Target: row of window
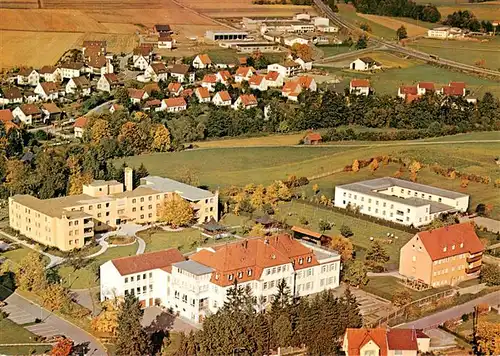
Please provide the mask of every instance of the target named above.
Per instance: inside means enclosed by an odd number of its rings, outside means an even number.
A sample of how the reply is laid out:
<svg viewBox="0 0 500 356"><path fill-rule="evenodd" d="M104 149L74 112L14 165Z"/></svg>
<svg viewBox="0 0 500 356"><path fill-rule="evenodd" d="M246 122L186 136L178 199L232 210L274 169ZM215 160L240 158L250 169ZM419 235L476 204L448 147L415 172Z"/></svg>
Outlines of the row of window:
<svg viewBox="0 0 500 356"><path fill-rule="evenodd" d="M147 273L139 274L138 273L135 277L136 282L137 281L141 280L141 275L143 280L144 280L149 276L150 280L153 276L152 272ZM125 283L128 283L130 279L130 282L134 282L134 276L129 276L131 277L125 277L124 280Z"/></svg>
<svg viewBox="0 0 500 356"><path fill-rule="evenodd" d="M267 269L266 274L267 275L278 273L285 272L288 270L288 265L282 265L284 266L279 266Z"/></svg>
<svg viewBox="0 0 500 356"><path fill-rule="evenodd" d="M182 297L182 302L184 303L188 303L188 298L186 294L183 294ZM177 291L175 291L174 294L175 299L180 299L180 293ZM190 305L194 307L195 305L195 299L190 299Z"/></svg>
<svg viewBox="0 0 500 356"><path fill-rule="evenodd" d="M321 273L324 273L332 271L336 271L337 267L336 263L331 263L333 264L323 265L321 268Z"/></svg>
<svg viewBox="0 0 500 356"><path fill-rule="evenodd" d="M321 279L320 282L320 287L326 286L338 283L336 277L328 277L330 278Z"/></svg>
<svg viewBox="0 0 500 356"><path fill-rule="evenodd" d="M314 289L314 282L308 282L304 284L298 284L297 287L297 292L300 293L302 291L308 291Z"/></svg>
<svg viewBox="0 0 500 356"><path fill-rule="evenodd" d="M314 270L313 268L309 268L304 270L299 270L296 274L296 278L299 279L309 277L314 275Z"/></svg>
<svg viewBox="0 0 500 356"><path fill-rule="evenodd" d="M148 291L147 286L142 286L142 289L141 287L131 288L130 290L126 289L125 292L125 296L129 295L129 294L133 296L136 295L146 294ZM149 286L149 292L151 293L153 290L153 286L151 283Z"/></svg>
<svg viewBox="0 0 500 356"><path fill-rule="evenodd" d="M433 274L435 276L442 275L448 273L448 268L437 271L434 271ZM464 265L460 265L455 268L456 267L451 267L451 272L454 272L456 270L462 270L466 268L466 266Z"/></svg>
<svg viewBox="0 0 500 356"><path fill-rule="evenodd" d="M457 259L461 259L466 258L466 256L465 254L461 254L459 255L453 256L438 260L434 261L433 264L436 265L447 263L450 261L453 261ZM463 244L461 244L461 247L463 247Z"/></svg>
<svg viewBox="0 0 500 356"><path fill-rule="evenodd" d="M69 245L73 245L73 241L75 245L78 245L79 243L79 239L74 239L76 240L69 240L68 243Z"/></svg>

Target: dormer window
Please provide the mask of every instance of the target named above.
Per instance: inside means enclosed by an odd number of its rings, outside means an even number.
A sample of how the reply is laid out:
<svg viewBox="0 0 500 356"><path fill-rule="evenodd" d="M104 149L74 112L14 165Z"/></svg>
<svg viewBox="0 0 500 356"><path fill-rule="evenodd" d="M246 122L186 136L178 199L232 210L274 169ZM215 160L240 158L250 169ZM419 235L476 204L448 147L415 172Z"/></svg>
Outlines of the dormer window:
<svg viewBox="0 0 500 356"><path fill-rule="evenodd" d="M460 243L460 248L463 248L463 243Z"/></svg>
<svg viewBox="0 0 500 356"><path fill-rule="evenodd" d="M219 273L215 274L215 279L218 280L219 280L219 274L217 274Z"/></svg>
<svg viewBox="0 0 500 356"><path fill-rule="evenodd" d="M238 272L238 277L240 280L243 276L243 272Z"/></svg>
<svg viewBox="0 0 500 356"><path fill-rule="evenodd" d="M303 263L303 258L299 258L299 264L302 265Z"/></svg>
<svg viewBox="0 0 500 356"><path fill-rule="evenodd" d="M309 264L312 260L312 257L310 256L308 258L307 256L307 261Z"/></svg>
<svg viewBox="0 0 500 356"><path fill-rule="evenodd" d="M446 246L443 248L443 252L446 252L447 251L447 247Z"/></svg>
<svg viewBox="0 0 500 356"><path fill-rule="evenodd" d="M452 250L455 250L455 245L452 245Z"/></svg>
<svg viewBox="0 0 500 356"><path fill-rule="evenodd" d="M234 275L232 274L231 273L228 277L228 280L231 280L229 281L233 280Z"/></svg>
<svg viewBox="0 0 500 356"><path fill-rule="evenodd" d="M247 274L248 276L252 276L252 270L250 269L248 269Z"/></svg>

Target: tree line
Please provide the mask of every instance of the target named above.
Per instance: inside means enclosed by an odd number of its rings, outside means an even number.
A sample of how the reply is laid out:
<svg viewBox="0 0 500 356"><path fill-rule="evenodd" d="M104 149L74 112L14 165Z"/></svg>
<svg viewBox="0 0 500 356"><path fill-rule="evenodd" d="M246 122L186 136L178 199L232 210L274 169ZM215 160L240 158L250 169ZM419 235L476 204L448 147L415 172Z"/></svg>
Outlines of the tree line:
<svg viewBox="0 0 500 356"><path fill-rule="evenodd" d="M473 13L467 10L460 10L448 15L446 19L442 23L445 25L453 27L457 27L463 29L467 29L476 32L480 31L489 32L494 32L494 27L491 21L479 21Z"/></svg>
<svg viewBox="0 0 500 356"><path fill-rule="evenodd" d="M353 4L357 11L362 13L379 15L384 16L403 17L407 17L433 23L437 22L441 19L441 15L435 5L430 4L422 5L410 0L353 0Z"/></svg>

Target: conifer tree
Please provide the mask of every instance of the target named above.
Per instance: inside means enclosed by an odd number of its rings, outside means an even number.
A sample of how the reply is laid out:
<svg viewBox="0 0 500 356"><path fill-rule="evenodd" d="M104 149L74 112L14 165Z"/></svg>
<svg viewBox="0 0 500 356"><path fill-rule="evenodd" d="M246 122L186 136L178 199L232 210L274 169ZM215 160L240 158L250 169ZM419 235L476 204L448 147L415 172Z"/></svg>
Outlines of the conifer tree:
<svg viewBox="0 0 500 356"><path fill-rule="evenodd" d="M149 355L150 351L150 342L149 337L142 327L141 320L143 313L137 298L131 295L127 295L120 307L118 318L117 336L116 345L116 355L138 356Z"/></svg>

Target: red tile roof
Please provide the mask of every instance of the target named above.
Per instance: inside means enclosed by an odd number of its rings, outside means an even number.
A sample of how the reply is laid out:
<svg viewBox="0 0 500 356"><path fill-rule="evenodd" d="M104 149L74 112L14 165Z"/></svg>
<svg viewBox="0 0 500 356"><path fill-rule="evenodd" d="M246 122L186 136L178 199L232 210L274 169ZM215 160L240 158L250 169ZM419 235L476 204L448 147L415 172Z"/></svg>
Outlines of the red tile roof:
<svg viewBox="0 0 500 356"><path fill-rule="evenodd" d="M245 106L255 105L257 104L257 100L255 96L252 94L242 94L244 95L240 95L240 97L241 103Z"/></svg>
<svg viewBox="0 0 500 356"><path fill-rule="evenodd" d="M202 82L207 83L209 83L213 84L217 83L217 78L215 74L206 74L203 78Z"/></svg>
<svg viewBox="0 0 500 356"><path fill-rule="evenodd" d="M40 114L40 110L36 105L32 104L24 104L20 106L21 111L26 115L33 115Z"/></svg>
<svg viewBox="0 0 500 356"><path fill-rule="evenodd" d="M13 118L14 120L11 110L7 109L3 109L1 110L0 111L0 121L4 123L5 124L8 122L12 122Z"/></svg>
<svg viewBox="0 0 500 356"><path fill-rule="evenodd" d="M45 94L48 95L59 92L58 91L58 86L53 82L44 82L40 84Z"/></svg>
<svg viewBox="0 0 500 356"><path fill-rule="evenodd" d="M167 68L164 63L152 63L151 66L155 74L161 74L166 73L168 72Z"/></svg>
<svg viewBox="0 0 500 356"><path fill-rule="evenodd" d="M232 77L229 71L225 70L221 71L219 71L219 75L223 81L226 81L232 78Z"/></svg>
<svg viewBox="0 0 500 356"><path fill-rule="evenodd" d="M419 95L415 94L406 94L405 102L410 103L420 98Z"/></svg>
<svg viewBox="0 0 500 356"><path fill-rule="evenodd" d="M216 94L216 95L220 95L219 96L222 101L230 101L232 100L230 94L229 95L228 91L221 91Z"/></svg>
<svg viewBox="0 0 500 356"><path fill-rule="evenodd" d="M161 100L157 99L152 99L154 100L150 100L146 101L145 106L146 107L150 107L161 106Z"/></svg>
<svg viewBox="0 0 500 356"><path fill-rule="evenodd" d="M257 85L257 86L261 84L264 79L264 76L262 75L253 75L249 80L249 84L252 85Z"/></svg>
<svg viewBox="0 0 500 356"><path fill-rule="evenodd" d="M484 247L476 234L473 226L469 223L462 223L448 226L433 230L420 232L417 234L422 242L432 261L438 260L449 257L466 253L474 254L484 251Z"/></svg>
<svg viewBox="0 0 500 356"><path fill-rule="evenodd" d="M44 103L42 106L42 108L49 112L49 114L52 114L61 113L61 110L56 104L52 103Z"/></svg>
<svg viewBox="0 0 500 356"><path fill-rule="evenodd" d="M189 65L181 64L174 64L170 70L170 73L186 75L188 73L189 73L190 66Z"/></svg>
<svg viewBox="0 0 500 356"><path fill-rule="evenodd" d="M21 68L18 73L18 75L27 77L28 76L35 70L32 68Z"/></svg>
<svg viewBox="0 0 500 356"><path fill-rule="evenodd" d="M239 60L240 65L246 65L247 63L247 58L245 57L241 57L237 60Z"/></svg>
<svg viewBox="0 0 500 356"><path fill-rule="evenodd" d="M314 80L314 78L310 76L300 76L297 80L297 81L301 86L302 88L306 89L310 88L310 87Z"/></svg>
<svg viewBox="0 0 500 356"><path fill-rule="evenodd" d="M119 79L117 75L113 73L106 73L108 74L104 74L104 76L109 83L112 84L117 84L119 83Z"/></svg>
<svg viewBox="0 0 500 356"><path fill-rule="evenodd" d="M151 95L151 93L155 91L157 92L161 92L161 90L158 84L159 83L149 83L151 84L146 84L143 88L144 91L150 95Z"/></svg>
<svg viewBox="0 0 500 356"><path fill-rule="evenodd" d="M301 90L296 88L301 86L300 85L298 82L294 81L289 81L285 83L282 89L282 92L285 93L290 93L298 91L300 91Z"/></svg>
<svg viewBox="0 0 500 356"><path fill-rule="evenodd" d="M185 260L184 256L176 249L172 248L172 249L158 251L127 257L120 258L111 260L111 261L118 271L123 276L148 271L155 269L162 269L170 266L174 263L180 262Z"/></svg>
<svg viewBox="0 0 500 356"><path fill-rule="evenodd" d="M133 99L142 100L146 92L142 89L129 88L127 89L129 97Z"/></svg>
<svg viewBox="0 0 500 356"><path fill-rule="evenodd" d="M466 87L466 86L465 82L450 82L449 85L449 87L455 87L461 89L463 91Z"/></svg>
<svg viewBox="0 0 500 356"><path fill-rule="evenodd" d="M57 68L58 67L52 66L43 66L39 71L40 74L50 74L54 73Z"/></svg>
<svg viewBox="0 0 500 356"><path fill-rule="evenodd" d="M443 93L444 95L453 96L460 96L464 95L464 89L457 86L449 86L447 87L443 87Z"/></svg>
<svg viewBox="0 0 500 356"><path fill-rule="evenodd" d="M208 89L204 87L197 87L195 90L197 97L202 98L200 99L205 99L210 97L210 94Z"/></svg>
<svg viewBox="0 0 500 356"><path fill-rule="evenodd" d="M207 54L201 54L199 55L198 56L198 57L203 64L207 65L212 63L211 59L210 58Z"/></svg>
<svg viewBox="0 0 500 356"><path fill-rule="evenodd" d="M353 87L370 87L370 81L366 79L352 79L350 83L350 86Z"/></svg>
<svg viewBox="0 0 500 356"><path fill-rule="evenodd" d="M249 75L249 72L254 72L256 71L252 68L254 67L240 67L236 70L235 75L237 76L241 76L245 77Z"/></svg>
<svg viewBox="0 0 500 356"><path fill-rule="evenodd" d="M169 82L168 88L167 86L168 91L173 93L177 93L182 87L181 83L177 82L171 82L170 84Z"/></svg>
<svg viewBox="0 0 500 356"><path fill-rule="evenodd" d="M3 92L5 98L10 100L22 98L23 97L21 92L19 88L15 87L11 87L13 88L4 89Z"/></svg>
<svg viewBox="0 0 500 356"><path fill-rule="evenodd" d="M191 97L193 94L193 90L189 88L188 89L184 89L181 93L181 96L186 97Z"/></svg>
<svg viewBox="0 0 500 356"><path fill-rule="evenodd" d="M389 350L407 350L418 351L417 338L417 334L415 329L388 329L387 332L387 344Z"/></svg>
<svg viewBox="0 0 500 356"><path fill-rule="evenodd" d="M320 141L322 140L322 136L320 134L316 133L309 133L304 137L311 141Z"/></svg>
<svg viewBox="0 0 500 356"><path fill-rule="evenodd" d="M291 229L292 231L317 238L321 238L322 234L297 226L293 226ZM319 138L321 139L321 135Z"/></svg>
<svg viewBox="0 0 500 356"><path fill-rule="evenodd" d="M133 54L136 55L148 56L153 50L153 46L151 45L144 45L144 44L137 47L133 50Z"/></svg>
<svg viewBox="0 0 500 356"><path fill-rule="evenodd" d="M435 89L434 83L432 82L419 82L418 85L418 87L423 89L428 90L434 91Z"/></svg>
<svg viewBox="0 0 500 356"><path fill-rule="evenodd" d="M418 91L418 88L415 86L401 86L400 88L400 92L403 94L408 94L417 95Z"/></svg>
<svg viewBox="0 0 500 356"><path fill-rule="evenodd" d="M86 125L88 121L88 118L84 116L77 118L74 123L73 126L77 128L84 128Z"/></svg>
<svg viewBox="0 0 500 356"><path fill-rule="evenodd" d="M164 99L165 104L166 102L167 107L180 107L185 106L187 105L185 99L182 97L178 97L180 98L172 98Z"/></svg>
<svg viewBox="0 0 500 356"><path fill-rule="evenodd" d="M276 71L269 71L265 77L266 80L272 81L276 81L279 77L280 73Z"/></svg>
<svg viewBox="0 0 500 356"><path fill-rule="evenodd" d="M387 347L386 330L381 328L377 329L355 329L349 328L346 330L346 334L348 350L343 350L350 356L360 356L360 349L365 345L371 341L377 345L380 349L378 356L387 356Z"/></svg>
<svg viewBox="0 0 500 356"><path fill-rule="evenodd" d="M166 34L160 34L159 39L158 37L158 42L172 42L172 37L170 35Z"/></svg>
<svg viewBox="0 0 500 356"><path fill-rule="evenodd" d="M296 269L308 268L319 264L313 252L308 248L288 235L280 235L274 237L250 239L229 244L215 248L215 252L207 250L202 250L192 255L190 259L210 267L214 269L211 280L212 282L221 286L228 286L234 283L234 278L241 282L259 279L264 269L271 267L292 263Z"/></svg>

